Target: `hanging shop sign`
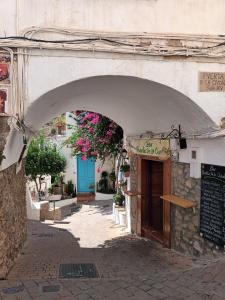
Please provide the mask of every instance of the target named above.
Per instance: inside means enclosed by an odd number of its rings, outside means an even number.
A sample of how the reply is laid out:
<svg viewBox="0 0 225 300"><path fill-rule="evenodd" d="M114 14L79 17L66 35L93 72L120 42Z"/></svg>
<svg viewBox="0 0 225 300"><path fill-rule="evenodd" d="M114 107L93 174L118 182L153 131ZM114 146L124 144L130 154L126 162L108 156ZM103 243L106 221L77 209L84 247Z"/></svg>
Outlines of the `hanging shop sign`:
<svg viewBox="0 0 225 300"><path fill-rule="evenodd" d="M162 159L165 159L170 157L170 143L168 139L165 140L161 139L157 139L137 138L127 138L127 142L126 146L127 150L137 154L141 154L145 155L154 156L158 157Z"/></svg>
<svg viewBox="0 0 225 300"><path fill-rule="evenodd" d="M225 92L225 72L200 72L199 75L199 91L202 92Z"/></svg>
<svg viewBox="0 0 225 300"><path fill-rule="evenodd" d="M219 246L224 247L225 243L225 167L221 166L212 165L206 164L202 164L201 169L201 195L200 218L200 233L202 237L214 243Z"/></svg>

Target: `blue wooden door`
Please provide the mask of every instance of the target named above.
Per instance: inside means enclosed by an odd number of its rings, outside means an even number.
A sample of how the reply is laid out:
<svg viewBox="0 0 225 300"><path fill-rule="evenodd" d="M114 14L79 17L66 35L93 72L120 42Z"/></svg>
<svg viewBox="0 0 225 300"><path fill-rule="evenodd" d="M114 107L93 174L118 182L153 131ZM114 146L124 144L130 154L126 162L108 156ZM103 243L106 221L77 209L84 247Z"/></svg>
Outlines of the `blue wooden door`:
<svg viewBox="0 0 225 300"><path fill-rule="evenodd" d="M84 193L95 192L95 158L90 158L86 160L82 160L80 155L77 158L77 192L80 193Z"/></svg>

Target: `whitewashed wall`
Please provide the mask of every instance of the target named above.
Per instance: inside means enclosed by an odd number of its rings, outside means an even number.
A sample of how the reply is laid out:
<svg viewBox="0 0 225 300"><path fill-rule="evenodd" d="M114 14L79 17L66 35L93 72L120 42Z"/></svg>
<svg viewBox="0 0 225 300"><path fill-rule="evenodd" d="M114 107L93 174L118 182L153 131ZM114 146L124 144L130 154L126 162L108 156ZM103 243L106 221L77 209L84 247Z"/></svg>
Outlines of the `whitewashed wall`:
<svg viewBox="0 0 225 300"><path fill-rule="evenodd" d="M114 31L135 32L178 33L211 34L224 34L225 22L225 4L224 0L172 0L168 1L162 0L112 0L108 1L102 0L29 0L1 0L1 8L0 31L0 35L15 35L17 30L21 32L27 27L36 26L50 26L67 27L79 29Z"/></svg>

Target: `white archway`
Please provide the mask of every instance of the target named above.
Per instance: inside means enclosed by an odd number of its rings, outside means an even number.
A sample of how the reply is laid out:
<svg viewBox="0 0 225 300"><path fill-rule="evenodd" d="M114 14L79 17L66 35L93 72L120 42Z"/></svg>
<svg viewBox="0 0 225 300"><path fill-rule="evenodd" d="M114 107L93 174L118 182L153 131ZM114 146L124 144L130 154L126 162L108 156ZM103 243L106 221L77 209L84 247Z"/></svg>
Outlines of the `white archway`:
<svg viewBox="0 0 225 300"><path fill-rule="evenodd" d="M38 130L47 122L54 117L66 111L70 111L76 109L83 109L98 112L109 117L122 126L126 134L130 135L139 134L148 131L156 132L161 131L165 132L169 130L171 126L181 124L183 129L189 133L206 129L216 125L203 110L199 106L186 96L176 90L159 83L135 77L121 76L95 76L71 82L56 88L38 98L29 106L25 115L25 124L34 130Z"/></svg>
<svg viewBox="0 0 225 300"><path fill-rule="evenodd" d="M36 132L46 123L54 117L59 115L67 111L83 109L98 112L110 118L120 125L124 130L125 135L134 135L143 133L147 131L157 132L168 132L173 124L176 126L180 124L185 132L189 134L208 129L216 126L207 114L193 101L178 91L170 87L148 80L135 77L123 76L110 76L96 76L74 81L58 87L44 94L31 103L25 114L24 121L26 125L32 132ZM2 170L18 160L23 144L21 140L21 133L14 132L9 139L5 151L6 160L3 161ZM12 147L12 143L16 143L17 147Z"/></svg>

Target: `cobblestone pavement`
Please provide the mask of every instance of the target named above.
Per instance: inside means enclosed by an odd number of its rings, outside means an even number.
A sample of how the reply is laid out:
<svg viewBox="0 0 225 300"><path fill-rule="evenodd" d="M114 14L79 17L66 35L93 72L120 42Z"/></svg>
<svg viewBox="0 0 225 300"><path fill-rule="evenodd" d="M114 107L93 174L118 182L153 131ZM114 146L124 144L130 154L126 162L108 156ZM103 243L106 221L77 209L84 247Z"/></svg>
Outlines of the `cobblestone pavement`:
<svg viewBox="0 0 225 300"><path fill-rule="evenodd" d="M188 299L192 300L203 299L210 299L214 300L225 299L225 261L223 257L212 260L195 260L162 247L156 243L127 234L124 229L114 224L111 216L112 202L100 200L82 206L80 210L66 219L61 224L48 222L43 223L37 222L30 222L28 228L28 239L22 253L17 259L14 266L8 276L7 280L0 281L0 299L62 299L66 300L73 299L144 299L160 299L175 300ZM99 278L87 279L59 279L59 264L94 263L99 273Z"/></svg>

